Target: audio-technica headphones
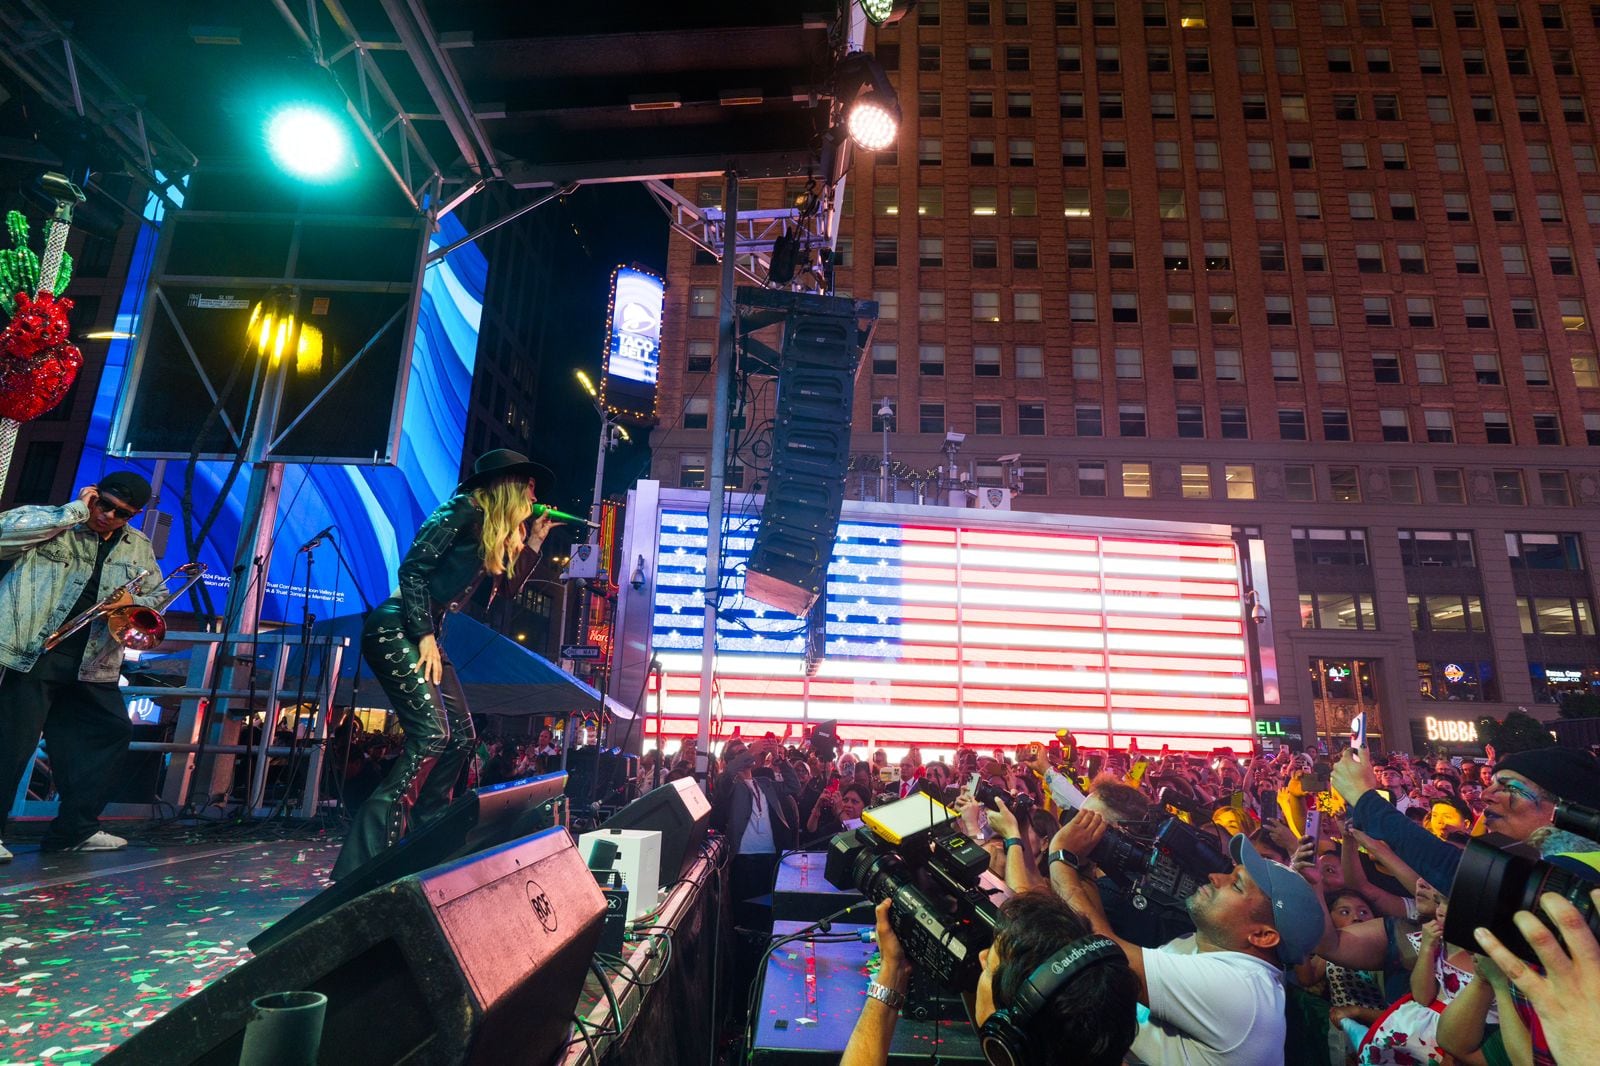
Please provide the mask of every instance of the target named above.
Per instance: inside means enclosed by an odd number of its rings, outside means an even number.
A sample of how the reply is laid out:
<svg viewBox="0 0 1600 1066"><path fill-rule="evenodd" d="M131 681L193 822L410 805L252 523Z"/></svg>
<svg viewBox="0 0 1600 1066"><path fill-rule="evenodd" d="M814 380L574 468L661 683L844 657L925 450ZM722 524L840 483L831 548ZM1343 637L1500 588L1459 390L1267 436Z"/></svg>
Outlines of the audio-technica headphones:
<svg viewBox="0 0 1600 1066"><path fill-rule="evenodd" d="M1106 961L1126 959L1125 953L1117 943L1103 936L1093 935L1075 941L1054 954L1028 976L1008 1007L995 1010L982 1026L980 1033L981 1047L987 1062L993 1066L1022 1066L1027 1061L1030 1049L1029 1025L1052 996L1067 983L1088 968Z"/></svg>

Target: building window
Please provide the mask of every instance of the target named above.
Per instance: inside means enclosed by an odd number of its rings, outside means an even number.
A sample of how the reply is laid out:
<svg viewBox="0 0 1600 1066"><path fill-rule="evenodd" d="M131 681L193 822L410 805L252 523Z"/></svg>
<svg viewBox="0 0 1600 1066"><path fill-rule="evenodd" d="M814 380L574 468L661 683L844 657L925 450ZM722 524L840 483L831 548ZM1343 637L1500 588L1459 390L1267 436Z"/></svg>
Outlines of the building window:
<svg viewBox="0 0 1600 1066"><path fill-rule="evenodd" d="M945 317L945 292L937 290L927 290L919 293L919 308L918 319L922 322L942 322Z"/></svg>
<svg viewBox="0 0 1600 1066"><path fill-rule="evenodd" d="M1117 348L1114 353L1115 363L1115 376L1119 379L1139 379L1143 377L1142 350L1133 348Z"/></svg>
<svg viewBox="0 0 1600 1066"><path fill-rule="evenodd" d="M973 371L974 377L1001 377L1001 368L1000 347L992 345L976 345L973 349Z"/></svg>
<svg viewBox="0 0 1600 1066"><path fill-rule="evenodd" d="M1300 409L1279 409L1278 414L1279 434L1281 440L1296 440L1303 441L1308 439L1305 412Z"/></svg>
<svg viewBox="0 0 1600 1066"><path fill-rule="evenodd" d="M991 291L989 292L973 292L972 297L972 317L975 321L1000 322L1000 293Z"/></svg>
<svg viewBox="0 0 1600 1066"><path fill-rule="evenodd" d="M979 403L974 406L974 432L979 435L1000 435L1003 431L1001 405L997 403Z"/></svg>
<svg viewBox="0 0 1600 1066"><path fill-rule="evenodd" d="M872 373L877 376L891 376L897 374L898 364L898 344L890 342L883 342L872 345Z"/></svg>
<svg viewBox="0 0 1600 1066"><path fill-rule="evenodd" d="M704 488L706 483L706 457L702 454L684 454L679 456L679 486L685 488Z"/></svg>
<svg viewBox="0 0 1600 1066"><path fill-rule="evenodd" d="M696 286L690 288L690 317L717 318L719 304L717 287L707 286Z"/></svg>
<svg viewBox="0 0 1600 1066"><path fill-rule="evenodd" d="M931 403L923 402L919 408L919 432L927 434L941 434L946 432L945 417L945 408L943 403Z"/></svg>
<svg viewBox="0 0 1600 1066"><path fill-rule="evenodd" d="M1553 412L1536 412L1532 415L1536 443L1540 445L1553 445L1558 446L1564 443L1558 414Z"/></svg>
<svg viewBox="0 0 1600 1066"><path fill-rule="evenodd" d="M1500 444L1509 445L1514 443L1513 435L1508 413L1503 411L1485 411L1482 416L1486 442L1492 444Z"/></svg>
<svg viewBox="0 0 1600 1066"><path fill-rule="evenodd" d="M1102 462L1081 461L1077 464L1078 486L1078 495L1082 497L1103 497L1107 495L1106 464Z"/></svg>
<svg viewBox="0 0 1600 1066"><path fill-rule="evenodd" d="M999 259L998 248L998 240L994 238L974 238L971 244L971 264L974 269L991 269L998 268Z"/></svg>
<svg viewBox="0 0 1600 1066"><path fill-rule="evenodd" d="M1329 468L1330 495L1333 502L1356 503L1361 502L1361 492L1358 471L1355 467L1336 466Z"/></svg>
<svg viewBox="0 0 1600 1066"><path fill-rule="evenodd" d="M1104 435L1102 409L1098 406L1082 405L1075 408L1075 432L1078 437L1100 437Z"/></svg>
<svg viewBox="0 0 1600 1066"><path fill-rule="evenodd" d="M1041 346L1017 346L1014 353L1015 361L1015 377L1020 378L1043 378L1043 350Z"/></svg>
<svg viewBox="0 0 1600 1066"><path fill-rule="evenodd" d="M919 347L919 373L923 376L943 376L945 372L945 350L944 345L926 344Z"/></svg>
<svg viewBox="0 0 1600 1066"><path fill-rule="evenodd" d="M1581 571L1585 569L1580 535L1575 533L1507 532L1504 538L1512 570Z"/></svg>
<svg viewBox="0 0 1600 1066"><path fill-rule="evenodd" d="M1219 411L1220 419L1220 434L1223 439L1249 439L1247 409L1242 406L1222 406Z"/></svg>
<svg viewBox="0 0 1600 1066"><path fill-rule="evenodd" d="M1073 379L1078 380L1099 380L1101 376L1100 360L1097 348L1073 348L1072 355Z"/></svg>
<svg viewBox="0 0 1600 1066"><path fill-rule="evenodd" d="M1300 566L1368 566L1369 561L1365 531L1359 529L1305 527L1294 527L1291 531L1295 562Z"/></svg>
<svg viewBox="0 0 1600 1066"><path fill-rule="evenodd" d="M1524 635L1594 636L1592 608L1587 598L1535 597L1520 596L1517 601L1521 630Z"/></svg>
<svg viewBox="0 0 1600 1066"><path fill-rule="evenodd" d="M1218 381L1242 381L1242 358L1240 350L1219 348L1214 350L1213 357L1215 368L1215 376Z"/></svg>
<svg viewBox="0 0 1600 1066"><path fill-rule="evenodd" d="M692 374L703 374L711 372L713 366L714 348L713 342L702 340L688 342L686 353L686 372Z"/></svg>
<svg viewBox="0 0 1600 1066"><path fill-rule="evenodd" d="M1204 414L1203 407L1199 405L1177 405L1176 410L1176 420L1177 434L1179 438L1205 438Z"/></svg>
<svg viewBox="0 0 1600 1066"><path fill-rule="evenodd" d="M683 429L707 429L709 424L710 400L706 397L691 397L685 401L682 425Z"/></svg>
<svg viewBox="0 0 1600 1066"><path fill-rule="evenodd" d="M1141 404L1125 404L1119 406L1119 437L1146 437L1146 414L1145 407Z"/></svg>
<svg viewBox="0 0 1600 1066"><path fill-rule="evenodd" d="M1494 470L1492 474L1496 496L1496 503L1507 506L1523 506L1527 503L1523 476L1521 470Z"/></svg>
<svg viewBox="0 0 1600 1066"><path fill-rule="evenodd" d="M1401 529L1398 534L1402 565L1412 567L1474 568L1476 564L1472 533L1459 530L1413 530Z"/></svg>
<svg viewBox="0 0 1600 1066"><path fill-rule="evenodd" d="M918 239L919 267L926 268L939 268L943 266L943 238L925 238ZM940 301L942 305L942 293Z"/></svg>
<svg viewBox="0 0 1600 1066"><path fill-rule="evenodd" d="M1349 410L1341 408L1325 408L1322 412L1322 418L1324 439L1328 441L1348 441L1352 439Z"/></svg>
<svg viewBox="0 0 1600 1066"><path fill-rule="evenodd" d="M1181 494L1184 499L1209 499L1211 495L1210 470L1209 465L1204 463L1194 464L1180 464L1180 474Z"/></svg>
<svg viewBox="0 0 1600 1066"><path fill-rule="evenodd" d="M1410 434L1407 409L1400 409L1380 409L1380 420L1382 432L1382 439L1387 442L1406 442L1410 440Z"/></svg>
<svg viewBox="0 0 1600 1066"><path fill-rule="evenodd" d="M1151 481L1150 464L1142 462L1123 462L1121 466L1122 496L1126 498L1143 499L1151 498Z"/></svg>
<svg viewBox="0 0 1600 1066"><path fill-rule="evenodd" d="M1372 595L1364 592L1302 592L1299 596L1302 629L1372 630L1377 628Z"/></svg>
<svg viewBox="0 0 1600 1066"><path fill-rule="evenodd" d="M1234 500L1252 500L1256 498L1255 483L1255 467L1249 464L1224 464L1224 477L1227 498Z"/></svg>
<svg viewBox="0 0 1600 1066"><path fill-rule="evenodd" d="M1283 469L1286 499L1293 502L1312 502L1316 500L1315 482L1311 465L1286 465Z"/></svg>
<svg viewBox="0 0 1600 1066"><path fill-rule="evenodd" d="M1460 469L1435 469L1433 474L1435 502L1446 505L1465 505L1466 497L1463 474Z"/></svg>
<svg viewBox="0 0 1600 1066"><path fill-rule="evenodd" d="M1412 630L1419 632L1483 632L1485 628L1481 597L1468 594L1441 594L1413 595L1407 597Z"/></svg>
<svg viewBox="0 0 1600 1066"><path fill-rule="evenodd" d="M1431 700L1461 702L1498 701L1501 697L1492 662L1487 661L1441 660L1418 660L1418 694L1423 698Z"/></svg>
<svg viewBox="0 0 1600 1066"><path fill-rule="evenodd" d="M1046 432L1045 407L1043 403L1019 403L1017 406L1018 434L1025 436L1044 436Z"/></svg>
<svg viewBox="0 0 1600 1066"><path fill-rule="evenodd" d="M1542 471L1538 474L1542 504L1551 507L1572 507L1571 485L1568 474L1564 471Z"/></svg>
<svg viewBox="0 0 1600 1066"><path fill-rule="evenodd" d="M1403 504L1417 504L1421 502L1419 485L1416 468L1407 467L1390 467L1388 473L1391 502Z"/></svg>

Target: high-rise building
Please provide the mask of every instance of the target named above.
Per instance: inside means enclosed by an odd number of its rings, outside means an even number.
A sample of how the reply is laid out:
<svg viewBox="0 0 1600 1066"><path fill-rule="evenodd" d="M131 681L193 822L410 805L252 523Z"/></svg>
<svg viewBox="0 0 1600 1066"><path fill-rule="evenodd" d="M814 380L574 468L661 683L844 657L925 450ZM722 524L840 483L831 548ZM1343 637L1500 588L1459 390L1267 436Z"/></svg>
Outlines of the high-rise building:
<svg viewBox="0 0 1600 1066"><path fill-rule="evenodd" d="M1549 719L1564 694L1600 694L1593 574L1600 561L1600 372L1593 321L1600 304L1600 153L1592 111L1600 97L1600 5L1551 3L925 1L869 43L895 83L905 115L895 151L857 157L848 174L836 291L880 302L880 323L856 385L857 495L876 493L881 402L895 411L889 443L900 472L936 469L947 429L968 435L958 461L979 486L1000 484L1002 454L1020 453L1018 509L1226 524L1265 552L1251 579L1268 617L1256 630L1278 684L1258 686L1260 728L1273 733L1338 736L1363 707L1390 750L1465 741L1470 720L1524 706ZM719 271L710 256L673 237L654 474L668 485L702 484L706 462ZM796 189L772 182L743 187L750 206L777 207ZM758 488L759 456L745 451L730 476ZM690 194L715 204L721 182L707 180ZM759 387L744 424L765 418Z"/></svg>

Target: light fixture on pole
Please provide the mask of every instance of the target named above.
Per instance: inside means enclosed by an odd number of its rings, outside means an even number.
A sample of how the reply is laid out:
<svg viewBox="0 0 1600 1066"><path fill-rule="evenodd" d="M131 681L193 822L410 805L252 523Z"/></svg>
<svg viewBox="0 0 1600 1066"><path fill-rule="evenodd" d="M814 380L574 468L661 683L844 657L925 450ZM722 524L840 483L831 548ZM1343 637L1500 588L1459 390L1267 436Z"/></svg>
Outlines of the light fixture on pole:
<svg viewBox="0 0 1600 1066"><path fill-rule="evenodd" d="M875 26L883 26L892 25L900 21L915 5L916 0L859 0L859 5L866 18Z"/></svg>
<svg viewBox="0 0 1600 1066"><path fill-rule="evenodd" d="M890 396L884 396L876 413L882 430L882 455L880 464L879 493L879 502L890 502L889 487L889 473L891 464L889 434L895 415Z"/></svg>
<svg viewBox="0 0 1600 1066"><path fill-rule="evenodd" d="M901 111L897 95L881 65L869 52L851 52L841 60L835 72L835 96L843 111L843 124L855 146L867 151L882 151L893 146L898 135Z"/></svg>
<svg viewBox="0 0 1600 1066"><path fill-rule="evenodd" d="M273 99L264 124L265 145L274 163L289 175L313 183L331 182L344 176L357 165L347 115L347 99L330 70L309 59L296 59L272 76L272 84L264 89Z"/></svg>

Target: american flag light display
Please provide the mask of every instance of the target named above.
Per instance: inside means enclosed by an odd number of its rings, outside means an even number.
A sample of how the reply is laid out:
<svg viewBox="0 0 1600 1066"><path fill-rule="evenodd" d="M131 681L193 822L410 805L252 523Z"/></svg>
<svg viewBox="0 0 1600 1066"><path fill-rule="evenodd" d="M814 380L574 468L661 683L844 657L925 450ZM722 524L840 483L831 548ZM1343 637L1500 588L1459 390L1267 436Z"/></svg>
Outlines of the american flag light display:
<svg viewBox="0 0 1600 1066"><path fill-rule="evenodd" d="M1089 531L842 520L826 588L827 653L813 677L805 676L805 621L742 597L743 566L753 540L755 519L732 517L725 533L714 707L722 737L740 725L747 736L836 719L843 739L878 744L991 747L1045 739L1067 726L1086 747L1138 745L1202 751L1225 745L1244 752L1254 737L1235 546L1228 540ZM670 736L695 734L702 640L707 519L704 514L667 508L661 512L651 639L665 674L660 731Z"/></svg>

